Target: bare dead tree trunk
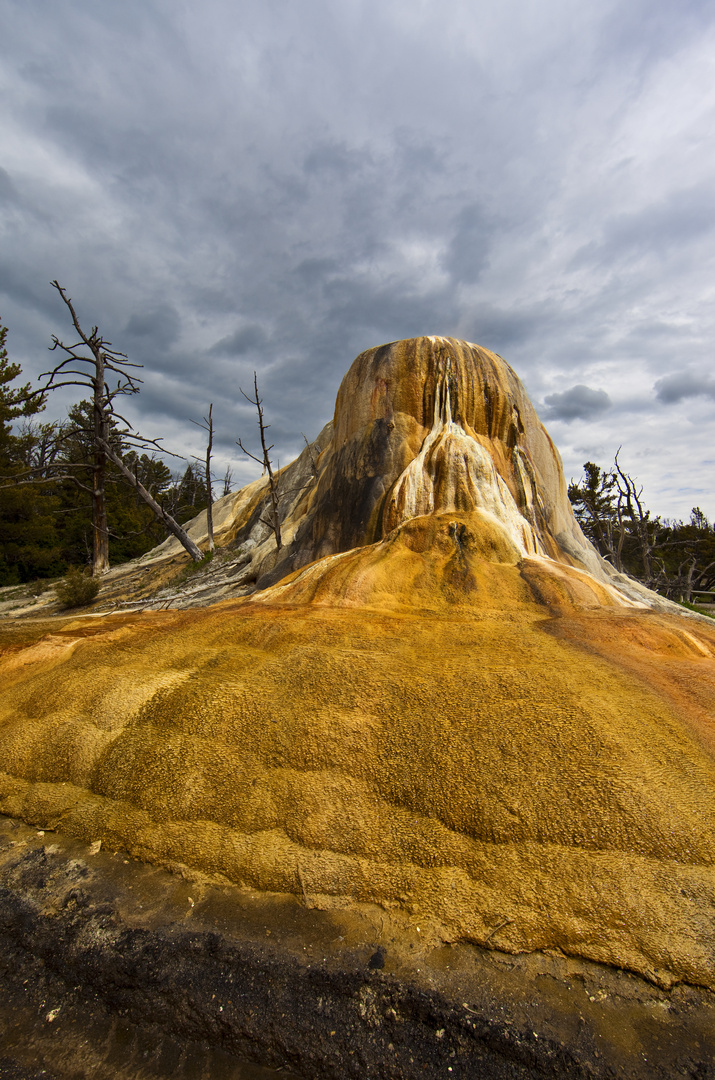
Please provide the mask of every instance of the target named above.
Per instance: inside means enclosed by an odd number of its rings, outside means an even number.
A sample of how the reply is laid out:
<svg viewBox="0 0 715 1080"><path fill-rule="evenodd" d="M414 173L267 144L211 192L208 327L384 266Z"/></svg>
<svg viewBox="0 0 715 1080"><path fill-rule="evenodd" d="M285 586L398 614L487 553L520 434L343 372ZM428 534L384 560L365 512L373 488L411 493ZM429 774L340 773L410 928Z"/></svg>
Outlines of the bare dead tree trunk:
<svg viewBox="0 0 715 1080"><path fill-rule="evenodd" d="M92 470L91 487L83 484L71 472L68 478L91 495L93 518L92 571L96 577L109 569L109 531L107 518L106 487L107 460L113 462L124 478L138 493L169 532L174 535L197 563L202 559L201 551L179 524L153 498L123 461L120 454L113 449L109 441L113 423L120 419L127 427L114 433L145 449L154 448L166 453L157 440L146 439L134 431L128 421L115 410L115 397L138 393L140 380L126 369L142 367L130 362L125 355L111 348L111 343L102 338L96 325L88 335L83 331L72 303L62 286L55 279L52 283L68 309L80 342L67 346L53 334L51 351L58 350L65 356L53 369L43 374L47 382L38 393L70 386L79 386L92 391L92 422L87 431L92 441L92 464L78 465L60 462L54 478L62 479L67 470L74 468ZM116 385L110 387L108 380L116 376ZM54 469L54 465L43 467L44 471ZM35 482L45 482L45 477L38 477ZM89 356L82 352L82 346L89 351ZM209 448L207 467L211 461ZM27 470L35 475L38 470Z"/></svg>
<svg viewBox="0 0 715 1080"><path fill-rule="evenodd" d="M626 524L623 518L621 507L620 495L617 506L618 530L618 537L616 545L613 550L615 567L619 573L623 573L622 553L626 535Z"/></svg>
<svg viewBox="0 0 715 1080"><path fill-rule="evenodd" d="M157 517L184 547L195 562L200 562L203 557L202 552L181 526L156 501L141 483L136 475L128 468L119 455L115 453L106 441L102 441L102 448L106 455L152 510Z"/></svg>
<svg viewBox="0 0 715 1080"><path fill-rule="evenodd" d="M682 592L682 600L688 603L692 603L693 583L693 579L696 563L696 559L694 555L687 564L686 572L684 576Z"/></svg>
<svg viewBox="0 0 715 1080"><path fill-rule="evenodd" d="M619 522L618 543L614 539L614 527L611 519L602 517L591 499L589 499L585 492L581 491L580 496L581 502L588 513L601 554L605 558L610 558L614 567L618 572L622 572L622 559L621 555L625 534L625 530L619 508L615 512Z"/></svg>
<svg viewBox="0 0 715 1080"><path fill-rule="evenodd" d="M257 410L262 452L262 457L258 457L247 450L239 439L237 444L244 454L263 466L268 475L269 482L270 506L267 518L262 519L273 531L278 551L282 548L282 542L279 509L278 482L273 471L270 453L274 444L267 446L265 434L269 426L265 424L262 406L262 400L259 396L256 373L254 370L254 398L250 397L239 388L242 394Z"/></svg>
<svg viewBox="0 0 715 1080"><path fill-rule="evenodd" d="M212 414L212 402L209 407L208 416L203 418L203 424L194 421L190 421L207 432L208 438L205 460L205 478L207 494L207 518L208 550L212 553L215 549L213 530L213 515L212 511L213 501L211 466L211 458L214 432Z"/></svg>
<svg viewBox="0 0 715 1080"><path fill-rule="evenodd" d="M314 482L318 477L318 458L314 452L313 447L309 442L305 434L301 433L305 443L308 453L311 466L311 470ZM320 455L321 450L320 446L316 444L318 456Z"/></svg>
<svg viewBox="0 0 715 1080"><path fill-rule="evenodd" d="M632 477L623 471L618 460L619 449L614 460L617 479L619 518L621 513L621 506L625 503L625 510L632 524L634 534L637 541L643 570L642 580L647 586L651 586L654 580L652 557L657 537L657 522L651 520L649 513L644 507L641 500L643 488L638 489Z"/></svg>
<svg viewBox="0 0 715 1080"><path fill-rule="evenodd" d="M42 376L48 379L43 391L69 386L87 387L92 393L92 429L93 453L91 493L93 532L92 557L92 575L100 576L109 570L109 535L106 500L106 456L103 446L107 445L110 415L114 415L113 400L118 395L138 393L137 380L125 370L141 366L129 362L125 356L110 347L110 343L102 338L96 325L87 335L82 328L72 302L56 279L52 285L60 295L70 314L73 325L80 339L76 345L67 346L54 335L51 351L59 349L65 356L53 369ZM116 389L110 389L106 380L110 372L118 377ZM89 356L81 354L82 345L89 351Z"/></svg>
<svg viewBox="0 0 715 1080"><path fill-rule="evenodd" d="M109 570L109 534L106 501L106 456L101 444L107 441L109 426L103 411L104 371L104 354L99 350L96 359L96 373L93 400L94 460L92 475L92 510L93 532L92 576L101 576Z"/></svg>
<svg viewBox="0 0 715 1080"><path fill-rule="evenodd" d="M206 477L207 499L207 517L208 547L209 551L214 552L213 519L212 509L213 501L211 470L211 457L213 438L212 403L210 403L209 414L207 419L208 431L208 440L206 454Z"/></svg>

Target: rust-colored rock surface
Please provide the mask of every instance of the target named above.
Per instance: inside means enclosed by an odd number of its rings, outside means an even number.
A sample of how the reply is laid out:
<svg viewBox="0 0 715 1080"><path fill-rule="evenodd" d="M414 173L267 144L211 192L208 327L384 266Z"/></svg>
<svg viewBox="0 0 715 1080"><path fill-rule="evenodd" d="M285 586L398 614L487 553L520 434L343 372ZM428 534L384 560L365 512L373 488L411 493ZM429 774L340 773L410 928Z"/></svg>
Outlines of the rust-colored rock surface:
<svg viewBox="0 0 715 1080"><path fill-rule="evenodd" d="M233 586L262 589L315 560L378 541L409 520L429 514L479 511L488 531L502 533L502 541L521 555L538 555L584 569L603 582L611 581L635 600L653 604L657 599L601 561L581 532L571 510L559 455L515 373L501 357L473 344L449 338L425 337L393 342L367 351L356 358L339 388L333 420L280 477L283 548L278 553L267 520L268 489L266 477L216 503L214 515L221 541L245 551L244 565ZM176 540L169 540L144 559L149 562L181 551ZM200 544L205 537L205 513L197 518L190 535Z"/></svg>
<svg viewBox="0 0 715 1080"><path fill-rule="evenodd" d="M509 366L474 345L421 337L359 356L340 390L332 435L292 506L286 533L291 552L321 556L266 589L204 609L6 625L0 668L0 811L165 865L182 863L254 889L295 893L324 908L375 901L433 941L471 941L510 952L550 949L635 970L665 986L682 979L715 989L715 629L706 621L658 610L658 598L609 574L581 534L568 506L558 456ZM237 500L251 518L260 500L260 482Z"/></svg>
<svg viewBox="0 0 715 1080"><path fill-rule="evenodd" d="M540 543L553 547L552 539L565 531L573 536L572 519L558 456L516 375L501 358L475 345L451 339L428 337L395 342L360 354L343 380L336 402L333 437L309 512L310 527L303 530L317 556L348 549L380 538L404 521L427 513L480 508L495 516L523 549L535 551Z"/></svg>

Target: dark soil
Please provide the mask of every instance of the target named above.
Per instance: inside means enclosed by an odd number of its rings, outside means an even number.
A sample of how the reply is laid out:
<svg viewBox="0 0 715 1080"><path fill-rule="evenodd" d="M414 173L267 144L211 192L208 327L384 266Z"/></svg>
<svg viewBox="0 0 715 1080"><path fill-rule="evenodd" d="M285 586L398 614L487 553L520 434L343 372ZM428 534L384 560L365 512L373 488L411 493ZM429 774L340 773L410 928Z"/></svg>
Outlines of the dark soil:
<svg viewBox="0 0 715 1080"><path fill-rule="evenodd" d="M257 894L200 878L184 868L173 873L133 861L123 853L101 852L56 833L42 832L0 816L0 1078L59 1080L167 1077L190 1080L260 1080L293 1075L312 1080L373 1077L386 1080L443 1077L447 1080L554 1078L715 1078L715 999L707 990L681 985L667 992L624 972L562 956L510 955L466 945L425 948L419 940L381 940L384 912L371 906L319 912L294 896Z"/></svg>

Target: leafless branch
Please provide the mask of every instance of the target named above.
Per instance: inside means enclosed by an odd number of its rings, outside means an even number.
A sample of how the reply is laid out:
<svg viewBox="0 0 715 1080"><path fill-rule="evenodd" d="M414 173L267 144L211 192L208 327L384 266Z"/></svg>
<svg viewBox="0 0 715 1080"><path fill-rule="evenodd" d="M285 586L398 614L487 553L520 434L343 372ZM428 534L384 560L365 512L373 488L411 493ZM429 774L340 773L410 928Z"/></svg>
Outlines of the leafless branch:
<svg viewBox="0 0 715 1080"><path fill-rule="evenodd" d="M259 395L257 380L257 374L254 370L254 396L250 397L239 387L240 391L244 398L256 408L262 452L262 458L258 457L244 447L241 440L237 440L237 444L244 454L263 466L264 471L268 473L271 505L268 523L274 534L278 551L282 546L278 491L278 482L273 470L270 454L274 444L267 447L265 433L269 426L265 424L262 404L262 400Z"/></svg>
<svg viewBox="0 0 715 1080"><path fill-rule="evenodd" d="M199 548L172 516L158 503L127 466L121 458L105 440L100 439L100 444L106 455L115 465L166 527L181 543L195 562L200 562L203 557Z"/></svg>
<svg viewBox="0 0 715 1080"><path fill-rule="evenodd" d="M311 464L311 468L314 478L317 479L318 471L317 459L313 451L312 447L304 433L301 433L304 440ZM318 456L320 453L320 447L317 446Z"/></svg>
<svg viewBox="0 0 715 1080"><path fill-rule="evenodd" d="M208 433L208 439L204 462L205 468L205 479L207 494L207 523L208 545L209 551L215 551L213 528L213 499L211 465L214 430L212 413L213 403L209 405L208 417L203 417L203 424L193 420L189 421Z"/></svg>

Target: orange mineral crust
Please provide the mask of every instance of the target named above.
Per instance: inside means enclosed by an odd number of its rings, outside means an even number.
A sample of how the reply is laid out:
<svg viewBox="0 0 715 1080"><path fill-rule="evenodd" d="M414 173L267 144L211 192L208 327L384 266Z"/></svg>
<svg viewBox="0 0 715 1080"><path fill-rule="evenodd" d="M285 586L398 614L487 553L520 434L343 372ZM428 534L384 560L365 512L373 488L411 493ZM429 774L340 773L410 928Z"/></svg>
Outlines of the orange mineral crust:
<svg viewBox="0 0 715 1080"><path fill-rule="evenodd" d="M267 476L217 502L213 514L218 541L242 549L244 562L237 585L265 587L316 560L386 539L395 529L416 518L434 514L479 512L493 535L498 532L517 556L539 555L569 566L579 565L600 580L609 581L615 573L598 556L582 534L571 510L559 455L516 374L501 357L477 345L444 337L421 337L387 344L359 354L346 374L338 392L333 419L298 459L280 472L282 549L276 550L271 531ZM149 562L181 551L177 541L171 538L144 559ZM206 512L189 525L190 536L200 545L206 541ZM639 587L620 576L620 586L632 595Z"/></svg>
<svg viewBox="0 0 715 1080"><path fill-rule="evenodd" d="M569 504L560 458L516 375L501 358L476 345L440 337L422 337L370 349L355 360L339 389L333 421L280 476L281 547L270 526L267 478L219 501L214 514L221 553L200 586L166 599L188 610L6 624L0 633L0 811L168 867L179 865L257 890L294 893L323 908L380 903L395 937L409 929L427 943L469 941L504 951L553 950L634 970L665 986L681 979L715 989L715 631L709 619L691 615L606 564L582 533ZM143 598L178 556L172 539L112 579ZM204 512L188 528L197 545L206 541Z"/></svg>
<svg viewBox="0 0 715 1080"><path fill-rule="evenodd" d="M666 986L680 979L715 988L715 729L715 632L706 622L635 607L581 570L518 551L501 529L477 511L419 516L372 545L327 557L261 593L197 610L58 621L54 629L25 642L17 624L0 663L0 811L164 865L183 864L258 890L308 894L325 908L373 901L417 924L427 940L474 941L504 951L555 949L637 971Z"/></svg>

